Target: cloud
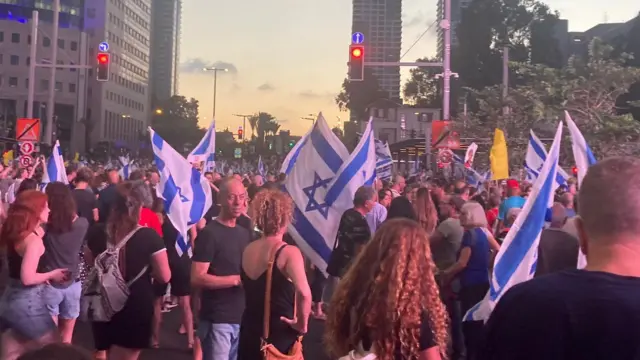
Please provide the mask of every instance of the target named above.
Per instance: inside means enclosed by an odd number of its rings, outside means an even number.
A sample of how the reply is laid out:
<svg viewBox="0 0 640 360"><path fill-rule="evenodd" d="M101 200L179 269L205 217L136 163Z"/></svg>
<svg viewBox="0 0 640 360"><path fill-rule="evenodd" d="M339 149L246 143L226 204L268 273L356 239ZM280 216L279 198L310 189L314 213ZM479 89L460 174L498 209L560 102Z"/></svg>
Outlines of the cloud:
<svg viewBox="0 0 640 360"><path fill-rule="evenodd" d="M421 12L418 12L411 15L405 15L403 19L403 23L404 27L408 28L412 28L417 27L426 29L434 21L433 19L429 19L426 15Z"/></svg>
<svg viewBox="0 0 640 360"><path fill-rule="evenodd" d="M180 71L187 73L198 73L202 72L204 68L212 67L228 69L229 74L237 74L238 70L234 64L227 62L221 61L211 62L198 58L192 58L194 59L189 59L181 64Z"/></svg>
<svg viewBox="0 0 640 360"><path fill-rule="evenodd" d="M265 83L261 85L256 89L260 91L269 92L275 90L275 89L272 85L268 83Z"/></svg>
<svg viewBox="0 0 640 360"><path fill-rule="evenodd" d="M298 96L305 98L333 98L335 94L327 93L317 93L313 91L309 90L305 90L298 93Z"/></svg>

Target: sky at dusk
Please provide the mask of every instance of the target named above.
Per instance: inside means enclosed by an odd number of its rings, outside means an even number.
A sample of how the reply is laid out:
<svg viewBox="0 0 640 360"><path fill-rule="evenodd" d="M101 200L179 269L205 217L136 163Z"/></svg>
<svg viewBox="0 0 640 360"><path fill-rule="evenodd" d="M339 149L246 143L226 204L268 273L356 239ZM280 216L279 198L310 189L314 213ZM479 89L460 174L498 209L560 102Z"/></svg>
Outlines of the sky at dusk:
<svg viewBox="0 0 640 360"><path fill-rule="evenodd" d="M301 135L307 131L312 122L300 119L321 111L331 126L338 125L339 118L348 121L348 113L341 113L335 104L334 97L339 91L347 70L348 51L351 35L351 20L352 6L350 0L253 0L233 1L183 0L180 80L179 95L196 98L200 103L200 125L205 128L211 122L213 107L213 73L202 73L203 66L227 67L230 72L218 74L216 110L217 130L228 128L235 132L242 123L242 119L232 114L252 114L262 110L276 116L283 129L290 129L293 134ZM640 9L638 4L631 10L629 0L548 0L547 4L561 13L561 17L568 19L570 31L582 31L602 22L624 22L636 15ZM403 0L403 54L436 19L436 0ZM436 50L436 26L401 60L409 62L421 57L434 55ZM405 80L409 69L405 68L403 72Z"/></svg>

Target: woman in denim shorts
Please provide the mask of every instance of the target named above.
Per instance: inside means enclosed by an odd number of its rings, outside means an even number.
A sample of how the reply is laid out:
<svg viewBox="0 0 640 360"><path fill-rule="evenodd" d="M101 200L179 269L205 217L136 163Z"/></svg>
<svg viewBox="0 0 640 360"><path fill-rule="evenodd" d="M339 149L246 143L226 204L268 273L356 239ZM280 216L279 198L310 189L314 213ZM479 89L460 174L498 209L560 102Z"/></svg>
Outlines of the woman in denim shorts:
<svg viewBox="0 0 640 360"><path fill-rule="evenodd" d="M54 322L47 309L44 300L44 289L47 282L63 282L68 280L69 272L65 269L58 269L43 273L37 273L38 263L45 250L42 238L44 234L41 225L47 221L49 214L46 195L36 190L28 190L19 194L16 200L10 207L0 233L0 245L6 248L9 274L8 284L0 303L0 331L2 331L1 359L12 360L18 358L30 345L51 343L57 339Z"/></svg>

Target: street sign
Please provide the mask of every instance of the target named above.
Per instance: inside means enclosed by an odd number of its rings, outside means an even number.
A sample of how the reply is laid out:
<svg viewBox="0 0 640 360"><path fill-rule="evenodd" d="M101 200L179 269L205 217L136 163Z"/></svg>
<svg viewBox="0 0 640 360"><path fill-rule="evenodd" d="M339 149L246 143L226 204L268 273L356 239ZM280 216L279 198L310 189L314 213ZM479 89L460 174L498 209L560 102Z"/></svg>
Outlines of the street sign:
<svg viewBox="0 0 640 360"><path fill-rule="evenodd" d="M108 43L103 41L99 45L99 51L102 52L107 52L109 49L109 45Z"/></svg>
<svg viewBox="0 0 640 360"><path fill-rule="evenodd" d="M30 155L35 150L35 146L33 142L24 142L20 144L20 150L23 156L24 155Z"/></svg>
<svg viewBox="0 0 640 360"><path fill-rule="evenodd" d="M439 149L438 154L438 162L441 163L446 166L450 164L452 162L453 158L453 153L450 149L444 148L443 149Z"/></svg>
<svg viewBox="0 0 640 360"><path fill-rule="evenodd" d="M30 166L33 162L33 160L31 156L27 155L23 155L19 158L19 162L21 166L26 167Z"/></svg>
<svg viewBox="0 0 640 360"><path fill-rule="evenodd" d="M355 44L362 44L364 41L364 34L360 32L356 32L352 34L352 43Z"/></svg>
<svg viewBox="0 0 640 360"><path fill-rule="evenodd" d="M20 142L38 142L40 137L40 119L34 118L18 118L16 124L16 140Z"/></svg>

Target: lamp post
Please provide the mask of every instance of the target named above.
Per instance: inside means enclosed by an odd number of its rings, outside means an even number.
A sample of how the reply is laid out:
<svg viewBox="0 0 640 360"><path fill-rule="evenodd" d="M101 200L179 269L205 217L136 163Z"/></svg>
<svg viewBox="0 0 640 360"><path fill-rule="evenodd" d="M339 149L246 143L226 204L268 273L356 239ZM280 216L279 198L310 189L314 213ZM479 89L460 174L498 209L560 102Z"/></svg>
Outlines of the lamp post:
<svg viewBox="0 0 640 360"><path fill-rule="evenodd" d="M227 72L230 70L226 68L208 67L202 70L206 72L211 71L214 73L213 92L213 118L215 122L216 108L216 103L217 81L217 73L220 72Z"/></svg>

